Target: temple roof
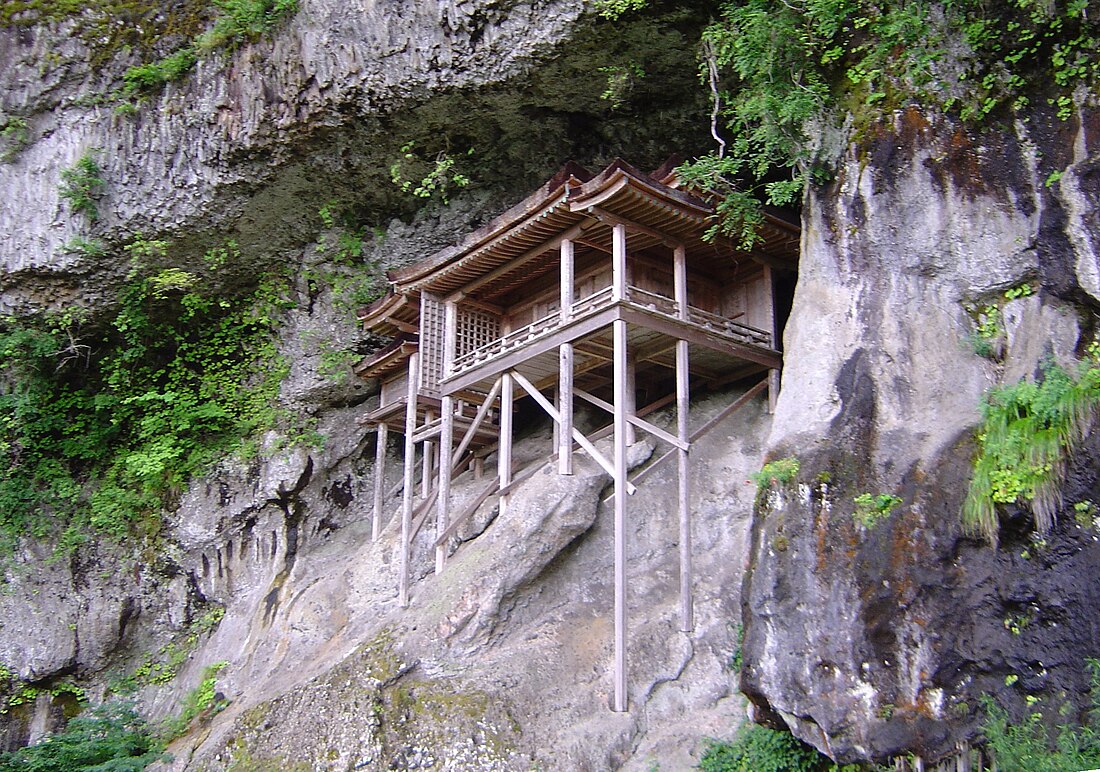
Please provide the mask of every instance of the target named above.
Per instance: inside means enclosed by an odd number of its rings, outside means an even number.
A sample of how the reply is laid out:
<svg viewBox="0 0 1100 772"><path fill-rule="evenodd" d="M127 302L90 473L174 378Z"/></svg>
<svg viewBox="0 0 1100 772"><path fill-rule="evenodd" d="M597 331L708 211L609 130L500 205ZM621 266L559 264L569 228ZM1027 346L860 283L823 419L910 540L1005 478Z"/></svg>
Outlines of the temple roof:
<svg viewBox="0 0 1100 772"><path fill-rule="evenodd" d="M420 291L428 291L444 296L475 291L486 298L497 296L548 270L548 262L537 259L558 247L565 237L601 250L610 247L610 226L622 222L630 234L632 250L662 244L668 247L683 245L690 252L720 250L744 254L727 242L718 245L703 239L714 218L714 207L707 201L675 186L678 179L668 163L651 176L618 159L595 176L573 162L567 163L550 181L519 203L453 245L425 259L387 273L393 285L389 294L359 313L365 325L383 334L392 334L405 323L415 325ZM764 243L748 254L759 259L783 259L797 257L799 227L768 210L761 231Z"/></svg>

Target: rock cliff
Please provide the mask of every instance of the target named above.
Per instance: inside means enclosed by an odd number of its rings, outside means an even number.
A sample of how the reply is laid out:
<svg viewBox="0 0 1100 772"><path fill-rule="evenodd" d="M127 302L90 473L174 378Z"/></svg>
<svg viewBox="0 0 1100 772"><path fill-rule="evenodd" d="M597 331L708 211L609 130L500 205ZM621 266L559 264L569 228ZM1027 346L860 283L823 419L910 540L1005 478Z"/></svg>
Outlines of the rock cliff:
<svg viewBox="0 0 1100 772"><path fill-rule="evenodd" d="M438 577L427 553L416 555L412 607L397 608L395 525L369 540L373 439L356 423L373 393L327 372L324 349L368 350L334 288L315 279L330 263L333 232L320 210L334 202L372 232L353 271L403 265L450 243L543 181L568 157L594 165L618 155L653 168L670 153L706 149L709 104L696 79L695 42L706 13L671 2L613 24L596 18L581 0L459 0L435 3L303 0L295 16L263 39L201 58L192 74L126 110L111 95L139 54L121 50L97 67L69 23L0 29L0 110L25 121L27 136L0 166L0 312L21 315L81 306L104 314L129 270L123 248L138 235L170 241L169 263L185 269L230 239L240 250L218 279L234 287L273 267L289 273L292 305L280 316L282 353L291 364L279 401L311 422L325 443L307 448L268 434L260 455L226 459L182 493L157 537L139 549L101 539L57 560L50 545L25 540L8 563L0 608L0 659L25 698L9 702L1 740L9 748L58 726L73 705L70 683L97 700L126 681L151 717L167 718L212 670L224 710L202 714L172 747L171 769L273 768L605 769L690 768L704 736L730 736L745 713L733 670L740 620L745 621L742 686L763 719L782 724L839 760L944 754L976 732L978 696L988 692L1021 709L1026 695L1081 702L1087 685L1082 665L1100 640L1097 530L1062 512L1052 533L1033 539L1025 512L1011 512L996 548L959 528L983 391L1034 373L1048 356L1067 363L1091 342L1100 290L1096 111L1084 110L1065 123L1039 114L1006 130L978 132L913 107L901 110L846 151L835 182L811 188L804 201L802 258L785 340L783 387L774 417L758 399L695 448L697 631L676 632L676 531L667 469L646 482L630 527L630 713L609 712L611 538L603 473L583 465L572 479L538 471L502 518L489 502ZM405 155L460 157L474 185L424 206L393 183L390 168ZM90 152L105 180L97 223L82 220L59 194L62 172ZM1081 446L1067 476L1064 505L1099 500L1096 441ZM755 500L748 478L767 458L798 457L798 479ZM976 310L994 302L1004 313L999 358L975 353ZM853 499L862 493L898 495L903 504L873 529L853 521ZM526 464L540 464L550 439L534 421L516 451ZM693 423L719 411L737 391L696 400ZM103 254L69 247L77 236L102 242ZM645 72L603 96L635 62ZM1027 282L1036 291L1007 301L1003 292ZM649 464L652 446L637 444L632 462ZM472 480L457 479L458 497L473 495Z"/></svg>
<svg viewBox="0 0 1100 772"><path fill-rule="evenodd" d="M768 445L771 457L794 455L802 462L796 487L774 492L757 509L742 603L746 623L744 689L773 721L781 717L798 735L842 761L914 752L936 759L976 733L979 698L986 693L1021 710L1027 694L1058 705L1065 694L1080 708L1088 702L1084 658L1095 655L1097 617L1090 610L1100 590L1093 567L1099 558L1096 528L1075 521L1073 503L1094 500L1098 494L1093 444L1079 449L1053 533L1035 534L1026 513L1016 510L1007 518L998 548L962 532L959 515L972 469L973 435L984 391L1037 373L1048 358L1065 364L1082 355L1095 326L1096 219L1096 115L1088 111L1065 123L1039 117L1008 132L976 132L910 108L845 159L835 182L807 196L798 286L786 337L784 385ZM1004 349L1001 361L979 354L975 311L1002 302ZM855 496L895 494L903 504L878 526L863 527L853 517ZM1026 284L1036 293L1006 300L1005 291Z"/></svg>

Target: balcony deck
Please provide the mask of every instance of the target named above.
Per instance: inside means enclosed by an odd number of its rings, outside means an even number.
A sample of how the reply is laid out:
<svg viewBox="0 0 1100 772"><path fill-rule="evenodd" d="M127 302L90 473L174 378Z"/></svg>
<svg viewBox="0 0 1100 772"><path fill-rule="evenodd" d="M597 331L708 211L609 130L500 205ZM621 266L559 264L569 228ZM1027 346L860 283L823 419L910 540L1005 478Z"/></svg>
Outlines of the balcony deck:
<svg viewBox="0 0 1100 772"><path fill-rule="evenodd" d="M687 319L681 318L676 302L671 298L630 286L624 298L616 300L610 286L572 303L570 314L564 318L556 312L506 334L490 343L456 357L450 373L440 384L442 394L452 394L468 388L487 389L499 373L515 367L537 385L554 380L558 375L557 347L563 343L576 343L577 373L595 369L610 360L610 324L619 319L628 322L629 346L635 360L671 367L674 341L682 338L691 344L693 370L710 378L719 378L743 370L747 373L781 366L781 355L774 347L770 333L689 305Z"/></svg>

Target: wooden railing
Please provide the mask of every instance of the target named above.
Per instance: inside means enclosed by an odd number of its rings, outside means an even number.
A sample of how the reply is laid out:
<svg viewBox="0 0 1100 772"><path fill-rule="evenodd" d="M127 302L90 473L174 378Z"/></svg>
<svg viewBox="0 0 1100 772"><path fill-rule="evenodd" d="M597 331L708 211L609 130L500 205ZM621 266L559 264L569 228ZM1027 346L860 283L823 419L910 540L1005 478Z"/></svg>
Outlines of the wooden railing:
<svg viewBox="0 0 1100 772"><path fill-rule="evenodd" d="M525 326L512 331L489 343L459 356L454 360L450 376L461 373L555 331L562 326L561 314L556 311ZM689 305L688 321L694 325L746 344L771 348L773 342L769 333ZM665 296L635 287L628 287L626 302L650 313L680 321L678 306L674 300ZM606 287L573 303L569 321L589 316L614 304L612 287Z"/></svg>

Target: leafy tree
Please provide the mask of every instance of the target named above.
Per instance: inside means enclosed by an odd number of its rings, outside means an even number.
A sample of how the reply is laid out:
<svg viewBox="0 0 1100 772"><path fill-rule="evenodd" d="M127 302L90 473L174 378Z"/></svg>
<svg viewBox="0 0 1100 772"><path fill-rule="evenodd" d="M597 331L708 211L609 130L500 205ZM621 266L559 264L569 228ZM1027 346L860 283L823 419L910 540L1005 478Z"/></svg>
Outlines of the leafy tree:
<svg viewBox="0 0 1100 772"><path fill-rule="evenodd" d="M48 736L36 744L0 756L0 772L135 772L164 757L162 750L154 739L146 722L135 710L130 702L108 702L91 709L85 714L72 719L62 732Z"/></svg>

